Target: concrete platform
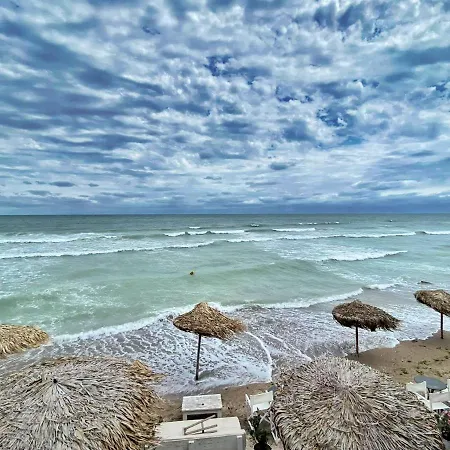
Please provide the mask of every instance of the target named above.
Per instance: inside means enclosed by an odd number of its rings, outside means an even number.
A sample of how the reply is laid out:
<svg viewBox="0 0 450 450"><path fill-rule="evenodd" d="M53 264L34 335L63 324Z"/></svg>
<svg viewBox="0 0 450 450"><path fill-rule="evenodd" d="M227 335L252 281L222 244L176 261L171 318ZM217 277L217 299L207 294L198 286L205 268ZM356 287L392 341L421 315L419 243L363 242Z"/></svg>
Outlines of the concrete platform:
<svg viewBox="0 0 450 450"><path fill-rule="evenodd" d="M217 428L209 429L207 431L215 429L217 431L210 433L185 435L183 429L188 426L194 424L199 421L194 420L171 422L163 422L157 427L156 434L157 438L161 441L157 450L245 450L246 442L246 437L245 432L241 427L237 417L229 417L210 419L204 423L205 427L217 424ZM187 430L190 431L200 429L199 425Z"/></svg>

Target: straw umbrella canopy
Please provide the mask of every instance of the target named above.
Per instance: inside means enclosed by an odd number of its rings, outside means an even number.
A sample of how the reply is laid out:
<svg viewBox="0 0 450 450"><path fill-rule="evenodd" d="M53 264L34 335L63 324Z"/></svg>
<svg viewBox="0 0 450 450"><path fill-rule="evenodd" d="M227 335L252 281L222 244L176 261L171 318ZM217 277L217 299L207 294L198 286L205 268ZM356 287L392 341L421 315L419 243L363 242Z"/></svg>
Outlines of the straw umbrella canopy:
<svg viewBox="0 0 450 450"><path fill-rule="evenodd" d="M441 317L441 339L443 339L443 315L450 316L450 294L443 290L418 290L414 295L417 301L428 306L432 308L436 311L440 313Z"/></svg>
<svg viewBox="0 0 450 450"><path fill-rule="evenodd" d="M416 397L385 375L358 362L342 358L332 357L319 359L298 368L282 370L276 382L277 387L271 409L271 419L286 450L333 450L337 449L354 450L415 450L419 449L434 450L441 450L443 447L434 416Z"/></svg>
<svg viewBox="0 0 450 450"><path fill-rule="evenodd" d="M162 402L149 385L160 377L152 373L148 367L138 361L132 364L122 360L113 358L97 358L65 357L39 363L28 367L22 371L0 378L0 447L11 450L47 449L58 450L142 450L147 443L155 443L154 428L159 421L158 410Z"/></svg>
<svg viewBox="0 0 450 450"><path fill-rule="evenodd" d="M227 317L216 309L211 307L207 303L203 302L198 304L189 312L181 315L173 320L174 326L183 331L190 332L198 335L198 342L195 380L199 379L199 365L201 342L202 336L227 340L231 338L237 333L244 332L246 329L245 325L239 320Z"/></svg>
<svg viewBox="0 0 450 450"><path fill-rule="evenodd" d="M358 332L359 328L370 330L371 332L381 329L391 331L397 329L400 323L400 321L381 309L364 303L358 300L354 300L354 301L338 305L333 309L332 314L335 320L345 327L355 327L356 333L356 353L359 357L359 339Z"/></svg>
<svg viewBox="0 0 450 450"><path fill-rule="evenodd" d="M21 352L28 349L37 347L49 341L49 337L47 333L34 326L9 325L5 324L0 324L0 358L4 358L8 355Z"/></svg>

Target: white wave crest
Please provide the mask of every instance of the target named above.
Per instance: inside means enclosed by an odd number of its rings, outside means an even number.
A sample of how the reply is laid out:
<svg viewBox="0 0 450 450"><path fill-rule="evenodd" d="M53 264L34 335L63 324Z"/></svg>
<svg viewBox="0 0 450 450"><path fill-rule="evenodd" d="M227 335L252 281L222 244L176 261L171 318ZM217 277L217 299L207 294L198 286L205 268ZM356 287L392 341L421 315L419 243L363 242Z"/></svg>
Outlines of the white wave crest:
<svg viewBox="0 0 450 450"><path fill-rule="evenodd" d="M404 250L402 251L379 252L373 251L375 252L370 252L358 254L345 254L337 256L326 258L321 259L318 261L361 261L373 259L378 259L391 256L395 256L401 254L408 253Z"/></svg>
<svg viewBox="0 0 450 450"><path fill-rule="evenodd" d="M381 284L374 284L365 286L366 289L375 290L385 290L398 285L395 283L388 283L384 284L380 283Z"/></svg>
<svg viewBox="0 0 450 450"><path fill-rule="evenodd" d="M339 234L327 236L327 237L332 238L337 238L341 237L348 238L374 238L395 237L410 236L414 236L417 234L413 232L405 232L403 233L391 233L369 234L360 234L356 233L350 234Z"/></svg>
<svg viewBox="0 0 450 450"><path fill-rule="evenodd" d="M185 232L172 232L168 233L164 233L165 236L171 237L175 237L182 236L188 234Z"/></svg>
<svg viewBox="0 0 450 450"><path fill-rule="evenodd" d="M303 232L314 231L317 229L313 227L309 228L278 228L272 229L272 231L279 232Z"/></svg>
<svg viewBox="0 0 450 450"><path fill-rule="evenodd" d="M300 300L292 302L279 303L279 304L262 305L260 306L276 309L299 308L306 308L316 304L322 303L326 303L336 301L340 301L348 299L354 297L363 293L363 289L360 289L353 291L341 294L337 294L328 296L321 297L313 299Z"/></svg>
<svg viewBox="0 0 450 450"><path fill-rule="evenodd" d="M62 236L56 235L45 235L41 237L35 235L31 235L20 237L13 236L5 238L0 238L0 244L15 244L54 243L64 243L78 241L82 240L109 239L115 239L119 236L113 235L108 235L93 233L81 233L83 234Z"/></svg>
<svg viewBox="0 0 450 450"><path fill-rule="evenodd" d="M71 251L30 253L14 254L6 254L0 255L0 259L42 258L69 257L74 257L96 255L111 254L116 253L139 252L152 251L168 249L180 249L195 248L207 246L214 244L217 241L210 241L206 242L187 244L141 247L127 248L109 249L89 250Z"/></svg>
<svg viewBox="0 0 450 450"><path fill-rule="evenodd" d="M450 235L450 230L445 230L443 231L423 231L418 233L420 233L428 235Z"/></svg>
<svg viewBox="0 0 450 450"><path fill-rule="evenodd" d="M213 234L240 234L245 233L245 230L211 230L207 232Z"/></svg>

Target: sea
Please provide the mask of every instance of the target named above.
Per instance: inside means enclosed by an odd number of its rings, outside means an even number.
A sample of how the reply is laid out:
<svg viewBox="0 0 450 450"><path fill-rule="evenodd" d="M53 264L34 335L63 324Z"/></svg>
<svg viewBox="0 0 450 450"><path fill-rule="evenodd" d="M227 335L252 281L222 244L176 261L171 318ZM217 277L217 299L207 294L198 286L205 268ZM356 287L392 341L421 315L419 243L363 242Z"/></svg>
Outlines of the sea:
<svg viewBox="0 0 450 450"><path fill-rule="evenodd" d="M167 375L158 387L162 394L195 392L231 385L269 381L281 363L304 363L322 354L344 355L354 351L354 330L342 327L334 321L331 312L337 304L357 298L384 309L402 321L400 330L393 332L360 331L360 348L393 347L401 340L429 337L438 330L440 322L439 314L415 301L413 294L418 289L450 289L450 215L164 215L80 216L0 216L0 319L2 323L38 325L50 334L52 342L37 349L0 360L0 374L8 373L45 358L66 355L114 356L147 362L155 371ZM229 341L204 338L202 344L200 382L194 382L197 337L174 328L172 319L204 300L229 315L243 319L249 331Z"/></svg>

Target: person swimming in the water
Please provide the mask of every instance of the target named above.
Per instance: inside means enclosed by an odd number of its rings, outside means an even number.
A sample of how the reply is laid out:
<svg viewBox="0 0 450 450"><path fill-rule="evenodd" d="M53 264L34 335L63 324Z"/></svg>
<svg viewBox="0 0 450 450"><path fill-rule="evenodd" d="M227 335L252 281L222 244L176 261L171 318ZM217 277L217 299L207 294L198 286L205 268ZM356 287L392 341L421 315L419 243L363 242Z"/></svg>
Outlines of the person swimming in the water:
<svg viewBox="0 0 450 450"><path fill-rule="evenodd" d="M191 271L190 274L191 276L194 275L194 271Z"/></svg>

